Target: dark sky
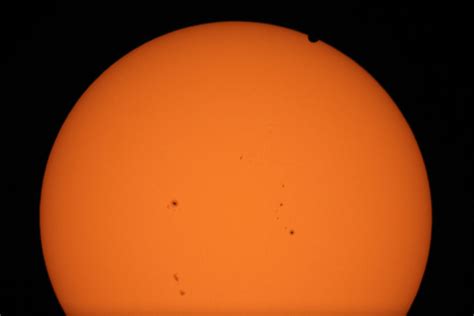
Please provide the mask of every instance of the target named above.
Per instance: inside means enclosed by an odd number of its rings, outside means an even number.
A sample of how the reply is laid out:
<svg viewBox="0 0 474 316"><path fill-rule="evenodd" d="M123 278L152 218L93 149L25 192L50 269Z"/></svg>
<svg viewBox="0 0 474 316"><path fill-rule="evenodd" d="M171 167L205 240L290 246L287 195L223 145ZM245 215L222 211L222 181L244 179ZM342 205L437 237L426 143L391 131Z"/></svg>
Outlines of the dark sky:
<svg viewBox="0 0 474 316"><path fill-rule="evenodd" d="M22 2L0 7L0 36L2 147L3 163L1 189L3 202L0 211L1 272L0 277L0 315L59 315L63 314L51 288L42 257L39 235L39 201L42 178L49 152L62 123L77 100L92 82L113 63L132 49L158 36L184 27L211 21L236 20L266 22L298 30L326 42L352 58L374 76L396 102L411 127L420 147L429 175L433 207L433 233L429 260L422 284L409 315L443 314L448 315L472 314L472 209L472 128L467 98L472 96L472 71L468 74L471 57L467 47L473 36L466 8L430 3L429 7L364 6L356 1L329 6L324 4L302 7L290 2L277 5L243 5L239 2L222 1L225 5L192 6L186 2L178 3L172 8L165 3L153 6L131 0L126 4L109 3L98 6L95 2L78 1L59 4L45 1L30 2Z"/></svg>

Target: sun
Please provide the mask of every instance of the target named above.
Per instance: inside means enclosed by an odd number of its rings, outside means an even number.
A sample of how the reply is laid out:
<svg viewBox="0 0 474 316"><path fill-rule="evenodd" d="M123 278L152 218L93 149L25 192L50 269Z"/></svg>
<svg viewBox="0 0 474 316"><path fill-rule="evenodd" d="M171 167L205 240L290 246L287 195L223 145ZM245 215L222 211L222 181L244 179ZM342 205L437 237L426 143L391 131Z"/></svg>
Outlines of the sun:
<svg viewBox="0 0 474 316"><path fill-rule="evenodd" d="M52 148L43 180L40 210L41 239L46 266L55 292L67 315L231 312L246 314L267 312L273 315L314 315L337 313L406 314L420 285L429 252L431 229L431 200L427 173L415 137L393 100L362 67L323 41L311 42L305 34L274 25L246 22L218 22L189 27L161 36L135 49L106 70L79 99L65 121Z"/></svg>

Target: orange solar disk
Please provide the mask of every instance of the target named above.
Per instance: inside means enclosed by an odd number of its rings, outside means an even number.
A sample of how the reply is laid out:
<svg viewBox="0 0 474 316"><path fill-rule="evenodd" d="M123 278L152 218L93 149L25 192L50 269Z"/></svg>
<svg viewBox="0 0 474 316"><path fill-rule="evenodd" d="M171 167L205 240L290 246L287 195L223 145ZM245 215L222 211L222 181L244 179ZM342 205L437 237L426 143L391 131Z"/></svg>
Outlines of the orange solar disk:
<svg viewBox="0 0 474 316"><path fill-rule="evenodd" d="M187 312L288 315L355 314L406 315L418 289L427 261L431 232L431 203L428 179L421 154L409 126L391 98L369 74L349 58L322 41L311 43L305 34L272 25L244 22L219 22L186 28L157 38L132 51L106 70L79 99L62 126L50 155L42 186L40 226L45 262L55 292L65 312L70 315L143 314L183 314Z"/></svg>

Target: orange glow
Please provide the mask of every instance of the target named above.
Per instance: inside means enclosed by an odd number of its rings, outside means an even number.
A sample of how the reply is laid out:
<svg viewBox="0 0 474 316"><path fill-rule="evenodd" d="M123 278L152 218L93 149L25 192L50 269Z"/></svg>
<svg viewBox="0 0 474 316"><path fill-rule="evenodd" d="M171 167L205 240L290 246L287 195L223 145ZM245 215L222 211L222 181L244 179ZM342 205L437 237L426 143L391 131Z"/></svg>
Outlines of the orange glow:
<svg viewBox="0 0 474 316"><path fill-rule="evenodd" d="M338 313L406 314L420 285L429 250L431 231L431 205L428 179L422 157L411 130L391 98L370 75L353 61L324 42L311 43L305 34L272 25L243 22L220 22L186 28L155 39L132 51L113 65L96 80L77 102L61 129L49 158L42 188L40 226L45 262L55 292L65 312L70 315L171 313L200 312L232 312L250 315L254 312L267 312L271 315L316 315Z"/></svg>

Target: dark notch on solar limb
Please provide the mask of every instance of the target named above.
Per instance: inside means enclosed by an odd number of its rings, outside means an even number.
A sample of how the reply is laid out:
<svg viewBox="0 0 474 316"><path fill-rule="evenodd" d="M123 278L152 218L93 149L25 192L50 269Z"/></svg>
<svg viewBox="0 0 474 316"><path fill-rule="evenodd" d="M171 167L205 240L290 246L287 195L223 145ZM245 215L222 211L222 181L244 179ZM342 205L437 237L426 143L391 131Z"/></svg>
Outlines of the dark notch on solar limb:
<svg viewBox="0 0 474 316"><path fill-rule="evenodd" d="M308 34L307 39L308 37L309 42L314 43L320 40L319 39L315 34Z"/></svg>

